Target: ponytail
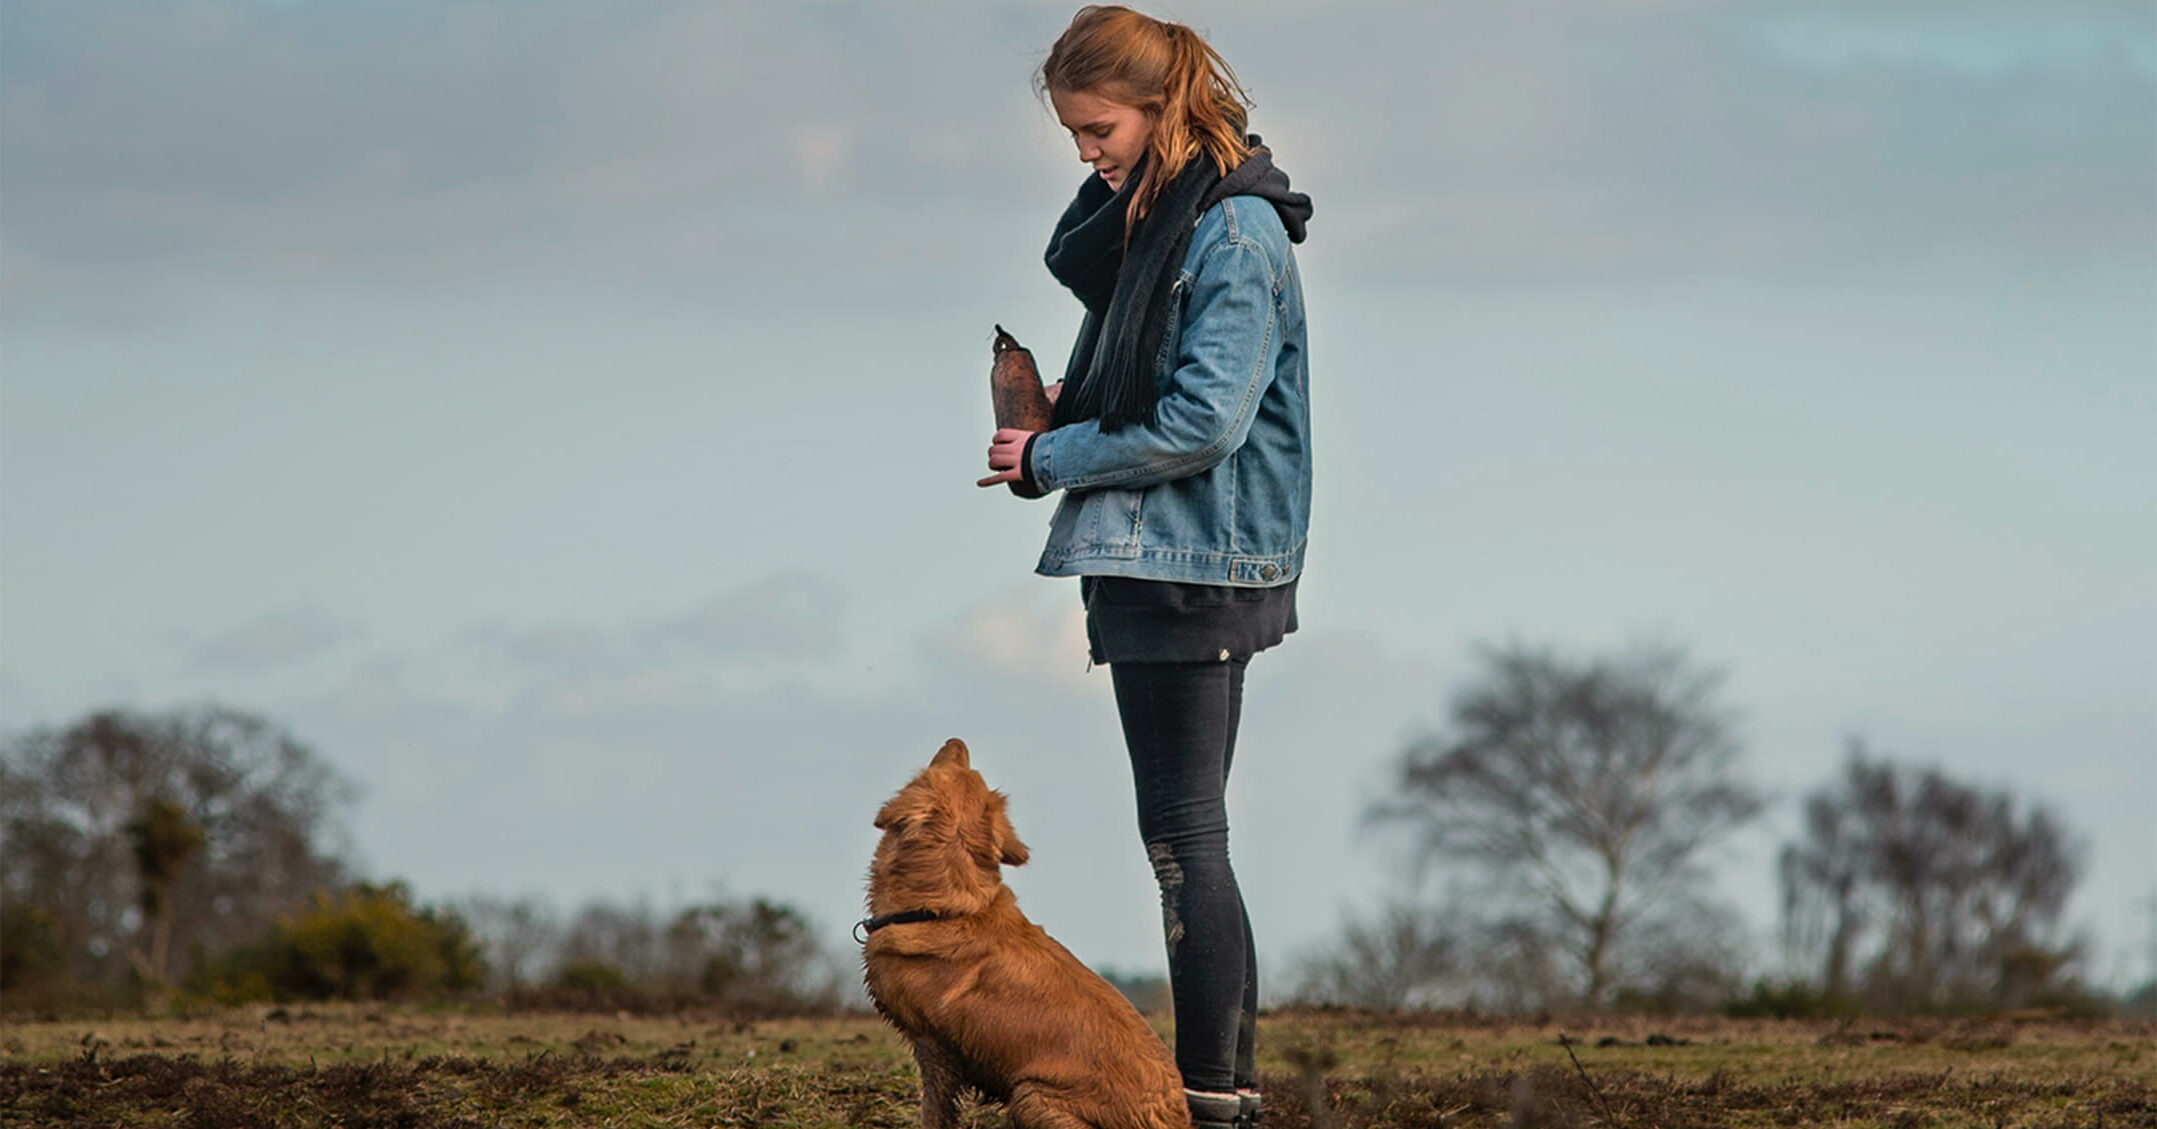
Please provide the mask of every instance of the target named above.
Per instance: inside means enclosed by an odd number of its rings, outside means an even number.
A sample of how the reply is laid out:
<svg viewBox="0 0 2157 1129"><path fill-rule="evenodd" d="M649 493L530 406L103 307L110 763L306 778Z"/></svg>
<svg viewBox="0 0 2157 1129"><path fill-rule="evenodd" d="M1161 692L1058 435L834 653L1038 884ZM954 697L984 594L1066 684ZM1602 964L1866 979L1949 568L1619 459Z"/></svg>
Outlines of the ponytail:
<svg viewBox="0 0 2157 1129"><path fill-rule="evenodd" d="M1192 27L1152 18L1117 4L1082 7L1034 76L1036 89L1094 93L1144 110L1152 124L1144 172L1134 190L1126 219L1127 230L1143 219L1162 191L1194 159L1209 159L1223 176L1250 155L1246 137L1248 98L1226 62Z"/></svg>

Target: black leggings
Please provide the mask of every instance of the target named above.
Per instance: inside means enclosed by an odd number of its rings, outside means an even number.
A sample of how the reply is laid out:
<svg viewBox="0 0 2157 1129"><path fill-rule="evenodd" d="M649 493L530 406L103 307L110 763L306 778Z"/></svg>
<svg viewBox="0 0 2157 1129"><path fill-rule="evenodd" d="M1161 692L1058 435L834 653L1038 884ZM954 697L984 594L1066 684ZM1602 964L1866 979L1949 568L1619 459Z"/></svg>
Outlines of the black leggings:
<svg viewBox="0 0 2157 1129"><path fill-rule="evenodd" d="M1133 771L1140 831L1160 887L1176 1028L1176 1059L1187 1089L1215 1092L1255 1085L1256 959L1249 922L1228 856L1225 789L1233 754L1247 659L1213 662L1163 663L1118 662L1110 666L1116 699Z"/></svg>

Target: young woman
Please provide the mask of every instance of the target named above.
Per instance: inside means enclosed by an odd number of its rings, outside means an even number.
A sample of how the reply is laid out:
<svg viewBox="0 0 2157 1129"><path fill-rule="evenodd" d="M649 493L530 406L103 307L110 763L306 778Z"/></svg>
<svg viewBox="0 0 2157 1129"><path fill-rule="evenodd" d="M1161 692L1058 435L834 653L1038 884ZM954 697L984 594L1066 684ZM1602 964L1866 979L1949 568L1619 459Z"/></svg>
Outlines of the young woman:
<svg viewBox="0 0 2157 1129"><path fill-rule="evenodd" d="M1257 1124L1254 1054L1257 971L1251 931L1228 855L1225 795L1249 657L1296 629L1295 592L1305 549L1311 483L1304 308L1292 244L1302 241L1311 208L1245 127L1247 99L1223 59L1193 30L1114 5L1083 8L1049 53L1036 79L1092 171L1057 223L1045 258L1050 272L1082 301L1086 313L1055 399L1050 431L997 430L983 487L1015 482L1028 495L1064 490L1037 572L1080 577L1093 661L1109 665L1134 777L1141 834L1160 887L1176 1023L1176 1056L1196 1126L1211 1129Z"/></svg>

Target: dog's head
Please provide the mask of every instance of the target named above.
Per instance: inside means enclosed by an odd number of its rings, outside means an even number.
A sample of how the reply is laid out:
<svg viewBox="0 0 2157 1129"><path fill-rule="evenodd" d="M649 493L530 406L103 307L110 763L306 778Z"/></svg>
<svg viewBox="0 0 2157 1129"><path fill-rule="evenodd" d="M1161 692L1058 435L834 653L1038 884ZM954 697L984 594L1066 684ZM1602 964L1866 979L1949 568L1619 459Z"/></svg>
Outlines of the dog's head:
<svg viewBox="0 0 2157 1129"><path fill-rule="evenodd" d="M915 900L921 907L965 911L985 905L1001 886L1000 866L1025 864L1029 857L1028 847L1017 837L1006 812L1006 797L988 787L979 773L971 768L968 747L956 737L946 742L928 766L881 808L873 825L884 833L871 868L871 902Z"/></svg>

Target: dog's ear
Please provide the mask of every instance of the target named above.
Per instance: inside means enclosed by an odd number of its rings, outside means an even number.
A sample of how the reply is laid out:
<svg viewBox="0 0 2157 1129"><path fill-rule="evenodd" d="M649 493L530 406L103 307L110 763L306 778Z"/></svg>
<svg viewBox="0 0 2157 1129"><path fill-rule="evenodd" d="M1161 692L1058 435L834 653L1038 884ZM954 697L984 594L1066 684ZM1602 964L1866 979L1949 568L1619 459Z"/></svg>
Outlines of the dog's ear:
<svg viewBox="0 0 2157 1129"><path fill-rule="evenodd" d="M955 765L960 768L970 768L969 750L962 740L955 738L947 740L932 760L931 766Z"/></svg>
<svg viewBox="0 0 2157 1129"><path fill-rule="evenodd" d="M918 803L909 802L908 794L902 791L886 803L876 816L874 827L879 830L888 830L903 823L909 818L917 814Z"/></svg>
<svg viewBox="0 0 2157 1129"><path fill-rule="evenodd" d="M1000 860L1003 865L1018 866L1026 864L1030 857L1029 848L1018 838L1006 812L1006 800L1002 794L992 792L990 803L990 821Z"/></svg>

